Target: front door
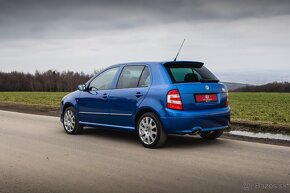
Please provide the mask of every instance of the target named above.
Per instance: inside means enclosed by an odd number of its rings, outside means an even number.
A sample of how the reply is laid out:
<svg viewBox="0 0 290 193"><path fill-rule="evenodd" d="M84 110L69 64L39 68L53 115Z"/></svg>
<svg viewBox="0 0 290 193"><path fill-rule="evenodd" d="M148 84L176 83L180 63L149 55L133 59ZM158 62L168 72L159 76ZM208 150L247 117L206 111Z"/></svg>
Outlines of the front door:
<svg viewBox="0 0 290 193"><path fill-rule="evenodd" d="M107 70L103 72L94 78L88 85L86 91L82 91L80 96L77 102L79 107L79 116L80 122L88 123L105 124L109 124L109 109L108 100L114 80L119 69L119 67L115 67Z"/></svg>

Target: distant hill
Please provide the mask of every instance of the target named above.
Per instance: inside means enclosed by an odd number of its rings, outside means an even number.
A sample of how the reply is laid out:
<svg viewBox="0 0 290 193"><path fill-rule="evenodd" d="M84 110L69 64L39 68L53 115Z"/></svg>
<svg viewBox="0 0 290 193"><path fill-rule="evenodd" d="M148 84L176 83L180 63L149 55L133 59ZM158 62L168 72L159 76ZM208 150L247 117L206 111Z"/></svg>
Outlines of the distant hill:
<svg viewBox="0 0 290 193"><path fill-rule="evenodd" d="M242 92L290 92L290 82L272 82L274 83L270 83L263 85L256 86L252 85L246 85L246 86L234 89L233 91Z"/></svg>
<svg viewBox="0 0 290 193"><path fill-rule="evenodd" d="M252 85L240 83L227 82L223 82L227 87L229 91L234 91L234 90L248 86L254 86Z"/></svg>

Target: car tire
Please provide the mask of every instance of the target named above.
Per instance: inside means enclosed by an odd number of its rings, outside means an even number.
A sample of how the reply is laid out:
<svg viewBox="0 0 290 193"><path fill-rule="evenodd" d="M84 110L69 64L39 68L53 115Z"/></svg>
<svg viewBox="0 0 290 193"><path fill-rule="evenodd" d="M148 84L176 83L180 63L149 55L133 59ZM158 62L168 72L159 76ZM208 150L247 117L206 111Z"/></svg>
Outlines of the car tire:
<svg viewBox="0 0 290 193"><path fill-rule="evenodd" d="M77 114L74 108L72 107L67 107L64 112L63 123L64 130L69 134L80 134L82 132L83 128L83 127L79 125L78 118Z"/></svg>
<svg viewBox="0 0 290 193"><path fill-rule="evenodd" d="M213 140L219 137L223 134L223 130L222 129L220 130L210 131L206 132L202 132L200 135L203 139L212 140Z"/></svg>
<svg viewBox="0 0 290 193"><path fill-rule="evenodd" d="M144 114L138 119L138 122L136 128L137 134L139 139L144 147L149 148L156 148L160 147L165 144L167 138L167 134L164 130L160 121L158 117L155 113L149 112Z"/></svg>

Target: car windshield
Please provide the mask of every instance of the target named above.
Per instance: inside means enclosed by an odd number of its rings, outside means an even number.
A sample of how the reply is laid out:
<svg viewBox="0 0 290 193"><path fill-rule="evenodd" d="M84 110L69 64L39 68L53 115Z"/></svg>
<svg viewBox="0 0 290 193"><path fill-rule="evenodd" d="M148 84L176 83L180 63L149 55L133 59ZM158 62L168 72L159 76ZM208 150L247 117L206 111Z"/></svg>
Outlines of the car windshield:
<svg viewBox="0 0 290 193"><path fill-rule="evenodd" d="M170 76L173 83L178 83L197 82L219 82L218 78L213 74L204 66L200 63L180 63L176 62L176 63L165 64L167 71Z"/></svg>

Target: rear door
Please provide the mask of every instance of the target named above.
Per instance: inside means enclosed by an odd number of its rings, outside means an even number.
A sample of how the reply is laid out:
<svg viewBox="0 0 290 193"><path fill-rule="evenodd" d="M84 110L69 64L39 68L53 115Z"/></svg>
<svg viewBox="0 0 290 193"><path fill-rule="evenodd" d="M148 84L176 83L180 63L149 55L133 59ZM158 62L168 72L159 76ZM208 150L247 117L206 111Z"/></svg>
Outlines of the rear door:
<svg viewBox="0 0 290 193"><path fill-rule="evenodd" d="M150 75L149 68L144 65L129 65L124 67L120 75L115 89L112 89L109 99L110 107L111 122L113 125L128 126L134 127L133 115L134 115L139 105L142 101L146 95L148 91L150 83Z"/></svg>
<svg viewBox="0 0 290 193"><path fill-rule="evenodd" d="M221 108L226 106L227 91L224 85L205 67L200 63L188 62L184 63L180 62L181 63L175 62L176 63L165 64L166 69L170 76L172 81L178 89L181 96L182 101L184 110L191 110L206 109Z"/></svg>

